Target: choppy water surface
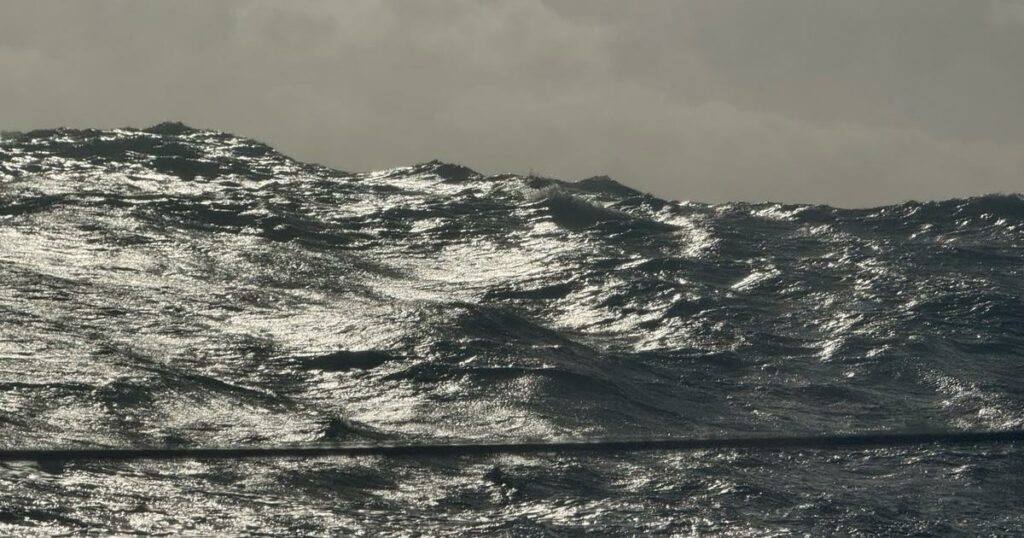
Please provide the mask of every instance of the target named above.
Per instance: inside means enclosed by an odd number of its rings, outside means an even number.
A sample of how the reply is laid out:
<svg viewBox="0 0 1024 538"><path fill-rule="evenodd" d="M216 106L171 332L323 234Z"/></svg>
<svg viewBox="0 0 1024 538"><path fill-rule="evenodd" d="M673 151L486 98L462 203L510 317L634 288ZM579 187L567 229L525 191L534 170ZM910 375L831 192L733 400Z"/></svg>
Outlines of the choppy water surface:
<svg viewBox="0 0 1024 538"><path fill-rule="evenodd" d="M537 177L484 176L461 166L435 162L358 175L296 162L255 141L164 123L148 130L8 132L0 144L0 420L3 447L276 445L299 443L464 439L480 440L1024 428L1024 197L1007 195L856 210L806 205L677 203L654 198L602 177L571 183ZM1024 534L1024 449L1011 446L964 446L783 453L738 451L604 455L178 462L76 463L54 470L23 463L0 466L0 531L5 533L416 534L440 535L685 534Z"/></svg>

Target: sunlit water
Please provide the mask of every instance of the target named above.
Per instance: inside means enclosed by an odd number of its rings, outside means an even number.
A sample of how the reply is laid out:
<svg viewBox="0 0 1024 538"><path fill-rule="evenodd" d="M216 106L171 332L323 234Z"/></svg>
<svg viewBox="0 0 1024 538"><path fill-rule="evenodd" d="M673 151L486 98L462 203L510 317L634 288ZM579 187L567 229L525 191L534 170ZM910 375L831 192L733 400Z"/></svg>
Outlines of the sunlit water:
<svg viewBox="0 0 1024 538"><path fill-rule="evenodd" d="M573 184L539 177L483 176L461 166L436 162L357 175L294 161L255 141L166 123L147 131L45 131L5 135L0 148L0 413L3 447L267 445L445 439L506 440L1019 428L1024 426L1024 197L1006 195L858 210L798 205L669 203L599 177ZM633 534L1024 534L1024 451L1013 445L789 452L738 451L572 456L323 459L319 460L75 463L54 469L24 463L0 465L0 531L6 534L104 533L494 535Z"/></svg>

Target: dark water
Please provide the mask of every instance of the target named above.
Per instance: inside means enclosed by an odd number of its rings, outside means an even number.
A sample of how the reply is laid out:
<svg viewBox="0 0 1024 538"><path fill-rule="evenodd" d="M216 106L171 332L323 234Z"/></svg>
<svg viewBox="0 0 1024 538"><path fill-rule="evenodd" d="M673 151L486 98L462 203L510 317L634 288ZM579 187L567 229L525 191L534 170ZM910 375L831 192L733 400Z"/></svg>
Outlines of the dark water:
<svg viewBox="0 0 1024 538"><path fill-rule="evenodd" d="M676 203L654 198L602 177L576 183L512 176L485 177L457 165L436 162L354 175L290 160L264 145L230 135L165 124L148 130L7 132L0 146L0 417L3 447L264 445L450 439L490 440L1024 428L1024 197L1005 195L857 210L805 205ZM494 535L787 534L995 535L1024 533L1024 449L1010 445L797 452L705 451L692 453L180 462L72 463L58 469L22 463L0 465L0 533L9 534L81 533Z"/></svg>

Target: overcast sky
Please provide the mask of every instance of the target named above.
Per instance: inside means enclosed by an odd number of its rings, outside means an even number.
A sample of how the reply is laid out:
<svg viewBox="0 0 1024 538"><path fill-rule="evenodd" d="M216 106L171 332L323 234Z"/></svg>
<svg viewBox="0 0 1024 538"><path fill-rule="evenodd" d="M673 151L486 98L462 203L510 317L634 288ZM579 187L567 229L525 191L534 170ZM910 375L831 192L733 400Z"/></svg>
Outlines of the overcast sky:
<svg viewBox="0 0 1024 538"><path fill-rule="evenodd" d="M1024 189L1024 0L700 0L452 0L236 1L4 0L0 7L0 129L145 126L169 119L255 137L295 157L351 171L385 168L437 158L464 164L485 173L534 171L567 180L602 174L665 197L698 201L771 200L858 206Z"/></svg>

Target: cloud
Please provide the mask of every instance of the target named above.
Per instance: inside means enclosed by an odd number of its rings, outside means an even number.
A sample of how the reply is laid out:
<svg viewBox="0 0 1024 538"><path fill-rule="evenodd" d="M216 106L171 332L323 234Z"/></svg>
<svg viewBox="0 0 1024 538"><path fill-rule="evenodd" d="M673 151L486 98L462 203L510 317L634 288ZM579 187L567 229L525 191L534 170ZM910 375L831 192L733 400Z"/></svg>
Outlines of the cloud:
<svg viewBox="0 0 1024 538"><path fill-rule="evenodd" d="M850 124L818 125L770 113L746 110L719 101L696 105L681 104L639 88L612 90L600 88L539 99L525 92L514 93L498 86L467 95L449 112L447 129L464 135L460 146L499 164L497 168L524 171L528 166L555 176L581 177L605 172L623 178L641 162L647 173L631 182L663 196L696 200L765 200L829 202L855 206L875 205L895 200L920 199L925 192L934 197L964 196L973 192L1011 191L1007 178L1024 178L1024 145L1000 146L984 143L942 140L918 131ZM535 155L534 162L522 163L520 155ZM501 111L489 107L496 100L506 104ZM491 127L501 127L496 135Z"/></svg>
<svg viewBox="0 0 1024 538"><path fill-rule="evenodd" d="M1016 25L1024 26L1024 1L1018 0L991 0L990 5L990 17L993 24L998 26L1005 25L1011 26Z"/></svg>
<svg viewBox="0 0 1024 538"><path fill-rule="evenodd" d="M453 0L441 3L413 3L395 0L193 1L11 0L0 20L0 128L25 129L58 125L100 127L150 124L167 119L254 136L298 157L350 170L365 170L436 158L458 161L487 172L539 170L569 179L605 173L663 196L713 201L770 199L856 205L1020 189L1024 133L1024 70L1016 52L1024 49L1019 2L926 0L835 2L781 0L774 2L651 0L636 5L606 0Z"/></svg>

